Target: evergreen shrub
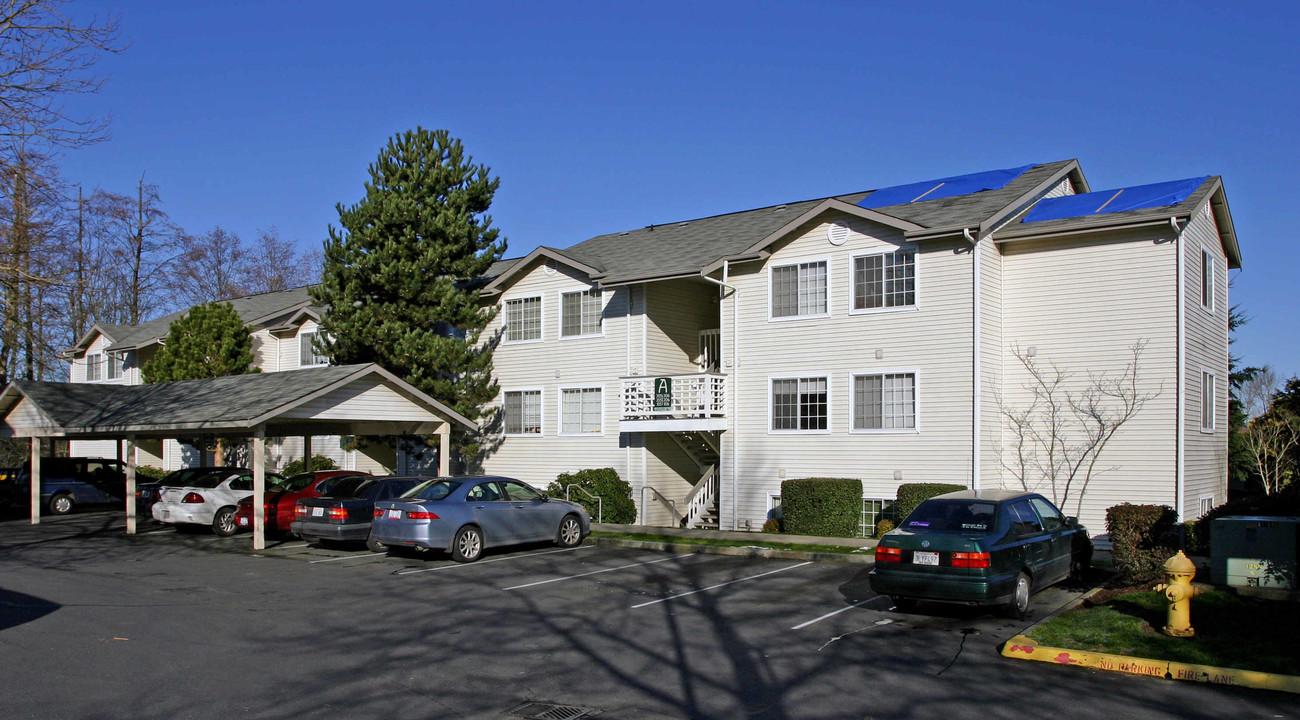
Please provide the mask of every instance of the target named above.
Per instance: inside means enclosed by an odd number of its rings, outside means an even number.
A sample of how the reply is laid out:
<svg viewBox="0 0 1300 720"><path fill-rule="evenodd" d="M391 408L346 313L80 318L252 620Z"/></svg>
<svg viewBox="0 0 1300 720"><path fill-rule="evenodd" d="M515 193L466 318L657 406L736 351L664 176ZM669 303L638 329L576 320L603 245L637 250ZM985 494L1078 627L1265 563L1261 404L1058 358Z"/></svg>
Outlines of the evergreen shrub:
<svg viewBox="0 0 1300 720"><path fill-rule="evenodd" d="M338 465L331 459L325 456L319 455L313 455L311 459L311 471L316 471L335 470L339 469ZM297 459L287 464L282 470L282 474L288 477L304 472L304 463L302 459Z"/></svg>
<svg viewBox="0 0 1300 720"><path fill-rule="evenodd" d="M858 534L862 509L862 484L860 479L838 478L807 478L784 480L781 486L781 499L784 533L830 537L854 537Z"/></svg>
<svg viewBox="0 0 1300 720"><path fill-rule="evenodd" d="M902 523L920 503L935 496L968 489L964 485L937 483L906 483L899 485L897 492L897 498L893 506L897 523Z"/></svg>
<svg viewBox="0 0 1300 720"><path fill-rule="evenodd" d="M1108 508L1106 516L1106 526L1112 546L1112 555L1115 566L1126 582L1139 583L1158 577L1162 571L1164 563L1178 551L1177 515L1172 507L1161 505L1134 505L1126 503Z"/></svg>
<svg viewBox="0 0 1300 720"><path fill-rule="evenodd" d="M609 468L579 470L575 473L562 473L547 487L546 492L553 497L564 498L566 489L570 484L576 484L584 490L603 499L603 508L599 507L597 501L582 492L573 491L569 499L582 505L588 512L594 522L629 524L636 520L636 505L632 498L632 488L626 481L620 478L616 470ZM599 515L603 510L603 519Z"/></svg>

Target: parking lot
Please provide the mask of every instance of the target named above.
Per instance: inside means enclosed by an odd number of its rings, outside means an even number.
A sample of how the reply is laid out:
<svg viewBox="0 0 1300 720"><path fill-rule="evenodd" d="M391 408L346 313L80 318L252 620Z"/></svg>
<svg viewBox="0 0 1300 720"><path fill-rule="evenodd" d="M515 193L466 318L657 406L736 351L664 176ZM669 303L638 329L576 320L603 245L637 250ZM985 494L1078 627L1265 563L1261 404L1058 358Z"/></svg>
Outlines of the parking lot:
<svg viewBox="0 0 1300 720"><path fill-rule="evenodd" d="M1003 659L995 652L1002 642L1079 594L1080 589L1050 589L1034 597L1031 618L1017 622L977 609L934 606L904 614L870 592L864 565L669 553L585 544L570 550L533 545L489 554L475 564L456 564L443 554L399 555L321 548L286 539L254 554L248 535L223 538L145 523L136 537L125 535L120 514L82 513L32 526L19 519L0 521L0 717L41 718L373 717L396 718L596 717L611 718L820 718L1021 717L1028 706L1121 717L1295 717L1293 696L1205 687Z"/></svg>

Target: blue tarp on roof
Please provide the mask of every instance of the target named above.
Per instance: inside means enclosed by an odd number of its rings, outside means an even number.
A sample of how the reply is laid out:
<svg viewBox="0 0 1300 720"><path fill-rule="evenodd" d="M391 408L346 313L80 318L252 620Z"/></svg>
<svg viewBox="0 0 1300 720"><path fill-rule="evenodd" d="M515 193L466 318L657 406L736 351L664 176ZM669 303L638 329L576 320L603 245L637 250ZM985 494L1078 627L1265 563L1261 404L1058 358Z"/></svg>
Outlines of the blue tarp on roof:
<svg viewBox="0 0 1300 720"><path fill-rule="evenodd" d="M1041 200L1026 216L1021 222L1034 222L1050 220L1073 218L1174 205L1182 202L1200 187L1209 176L1072 195Z"/></svg>
<svg viewBox="0 0 1300 720"><path fill-rule="evenodd" d="M870 209L927 200L932 200L969 194L986 190L995 190L1003 188L1013 180L1035 165L1031 164L1022 167L987 171L878 189L859 202L859 206Z"/></svg>

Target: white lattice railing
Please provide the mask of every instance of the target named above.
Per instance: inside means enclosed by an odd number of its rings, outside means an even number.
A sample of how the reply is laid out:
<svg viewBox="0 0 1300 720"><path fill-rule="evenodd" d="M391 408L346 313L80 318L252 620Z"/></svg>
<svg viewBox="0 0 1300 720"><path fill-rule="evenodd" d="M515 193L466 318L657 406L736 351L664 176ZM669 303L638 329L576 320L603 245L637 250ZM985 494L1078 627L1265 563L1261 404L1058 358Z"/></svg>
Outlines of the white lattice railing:
<svg viewBox="0 0 1300 720"><path fill-rule="evenodd" d="M717 465L712 465L701 480L683 500L687 508L685 518L687 528L694 528L702 517L712 508L718 491L718 484Z"/></svg>
<svg viewBox="0 0 1300 720"><path fill-rule="evenodd" d="M726 397L726 375L712 373L697 373L682 375L663 376L672 380L671 407L655 409L655 376L622 377L622 420L653 418L692 418L725 417Z"/></svg>

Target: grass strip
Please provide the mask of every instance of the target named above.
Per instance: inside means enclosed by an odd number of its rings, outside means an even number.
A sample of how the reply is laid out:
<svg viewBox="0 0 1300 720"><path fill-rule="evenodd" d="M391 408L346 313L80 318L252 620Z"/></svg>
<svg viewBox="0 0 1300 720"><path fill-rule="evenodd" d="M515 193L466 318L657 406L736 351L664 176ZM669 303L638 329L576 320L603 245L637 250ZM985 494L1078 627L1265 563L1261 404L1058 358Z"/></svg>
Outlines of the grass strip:
<svg viewBox="0 0 1300 720"><path fill-rule="evenodd" d="M859 548L837 545L817 545L769 542L750 540L733 540L671 535L628 533L605 531L594 531L591 537L672 543L682 545L700 545L730 547L758 547L781 550L865 555L874 553L874 548Z"/></svg>
<svg viewBox="0 0 1300 720"><path fill-rule="evenodd" d="M1210 590L1191 600L1191 623L1196 632L1194 638L1175 638L1164 635L1160 630L1166 623L1167 602L1162 594L1155 592L1135 592L1117 596L1105 603L1093 606L1085 605L1051 619L1035 628L1029 635L1041 645L1146 658L1300 676L1300 661L1295 650L1300 644L1300 624L1295 621L1294 603L1241 596L1227 590Z"/></svg>

